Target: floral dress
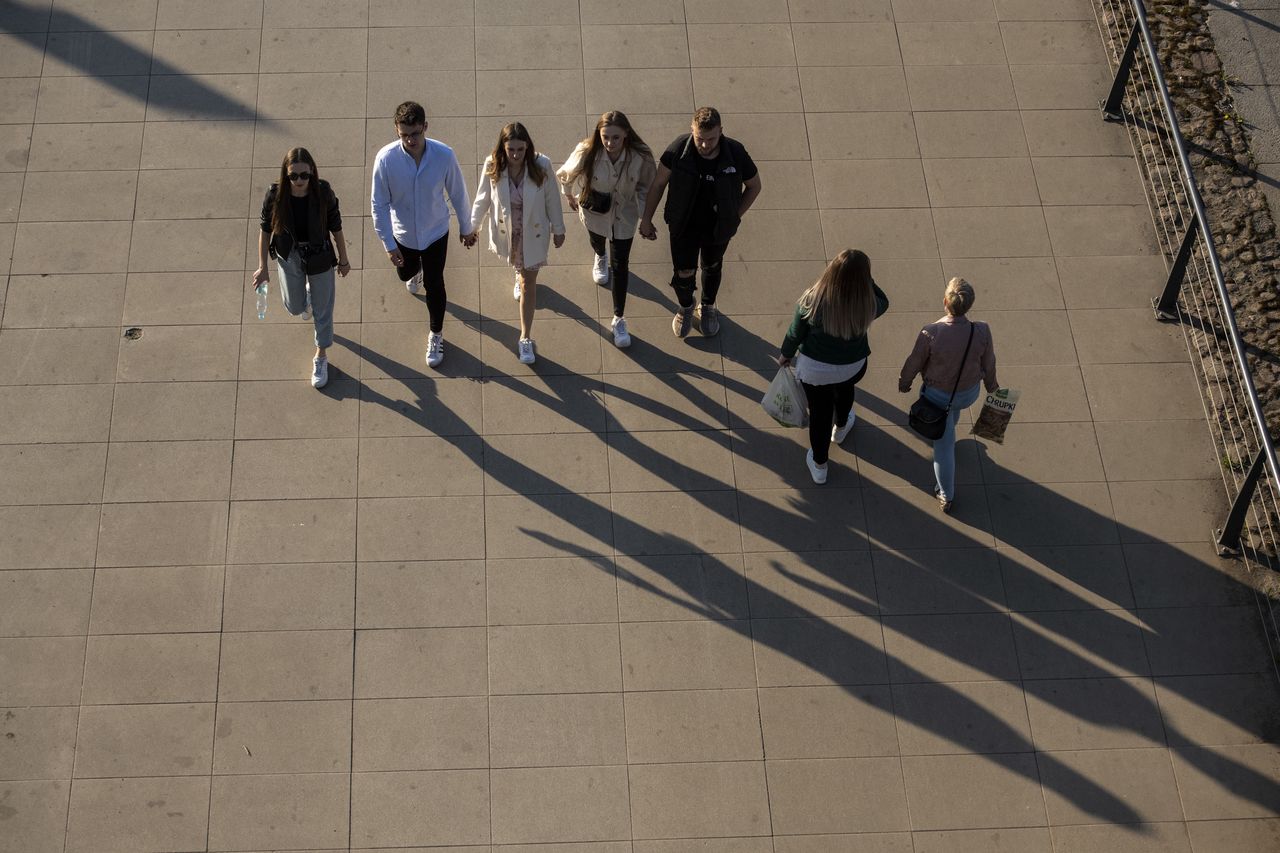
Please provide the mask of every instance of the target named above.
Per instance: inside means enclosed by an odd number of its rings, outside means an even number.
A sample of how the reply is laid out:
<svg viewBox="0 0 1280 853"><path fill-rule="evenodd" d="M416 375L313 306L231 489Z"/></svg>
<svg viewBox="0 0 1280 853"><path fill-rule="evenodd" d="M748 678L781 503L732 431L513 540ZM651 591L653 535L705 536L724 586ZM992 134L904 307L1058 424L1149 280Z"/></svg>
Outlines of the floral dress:
<svg viewBox="0 0 1280 853"><path fill-rule="evenodd" d="M510 205L511 233L509 262L517 271L526 270L539 270L546 264L539 263L531 267L526 267L524 263L523 248L523 175L520 181L515 181L508 175Z"/></svg>

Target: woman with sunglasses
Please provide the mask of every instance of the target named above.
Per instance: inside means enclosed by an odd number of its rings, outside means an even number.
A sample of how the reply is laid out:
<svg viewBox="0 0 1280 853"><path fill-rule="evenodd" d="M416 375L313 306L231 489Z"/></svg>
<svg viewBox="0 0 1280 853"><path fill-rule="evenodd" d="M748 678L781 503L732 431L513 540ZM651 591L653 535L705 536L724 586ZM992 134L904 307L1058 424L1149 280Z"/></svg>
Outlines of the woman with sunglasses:
<svg viewBox="0 0 1280 853"><path fill-rule="evenodd" d="M268 281L268 255L276 260L280 278L280 290L285 309L292 315L313 318L316 348L310 384L317 389L325 386L328 380L327 348L333 344L334 268L344 278L350 271L338 200L327 181L320 180L314 160L306 148L289 149L283 160L279 180L267 190L262 204L258 250L259 265L250 282L251 288Z"/></svg>

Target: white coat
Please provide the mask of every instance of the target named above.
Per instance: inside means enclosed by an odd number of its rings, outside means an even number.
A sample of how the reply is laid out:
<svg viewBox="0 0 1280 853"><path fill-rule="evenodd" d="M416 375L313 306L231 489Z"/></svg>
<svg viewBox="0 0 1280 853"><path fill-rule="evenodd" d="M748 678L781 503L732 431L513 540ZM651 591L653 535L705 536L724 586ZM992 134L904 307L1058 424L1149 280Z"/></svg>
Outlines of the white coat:
<svg viewBox="0 0 1280 853"><path fill-rule="evenodd" d="M523 258L526 269L546 262L551 234L565 234L565 227L559 192L559 185L550 159L540 154L535 158L544 175L541 187L534 182L527 167L522 183L523 195ZM471 212L472 227L478 229L487 217L487 233L490 250L503 259L510 260L510 185L505 171L495 180L489 178L487 172L491 158L486 159Z"/></svg>

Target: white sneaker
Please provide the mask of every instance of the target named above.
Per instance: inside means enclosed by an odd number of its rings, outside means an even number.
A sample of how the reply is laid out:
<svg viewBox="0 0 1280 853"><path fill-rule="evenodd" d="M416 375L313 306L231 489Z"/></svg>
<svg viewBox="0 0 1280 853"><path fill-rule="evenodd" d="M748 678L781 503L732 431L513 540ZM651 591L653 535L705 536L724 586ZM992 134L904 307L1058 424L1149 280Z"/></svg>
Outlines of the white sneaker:
<svg viewBox="0 0 1280 853"><path fill-rule="evenodd" d="M313 318L313 314L310 296L308 293L304 308L300 315L301 319L305 321L311 321Z"/></svg>
<svg viewBox="0 0 1280 853"><path fill-rule="evenodd" d="M311 385L317 389L323 388L328 383L328 366L326 357L320 357L313 360L313 372L311 378Z"/></svg>
<svg viewBox="0 0 1280 853"><path fill-rule="evenodd" d="M628 331L626 321L624 317L615 316L611 323L615 346L619 348L626 348L630 346L632 341Z"/></svg>
<svg viewBox="0 0 1280 853"><path fill-rule="evenodd" d="M517 302L520 300L522 292L522 283L521 278L518 273L515 277L513 292L513 297Z"/></svg>
<svg viewBox="0 0 1280 853"><path fill-rule="evenodd" d="M430 332L428 339L428 346L426 354L426 361L427 365L434 368L439 366L444 359L444 345L442 333Z"/></svg>
<svg viewBox="0 0 1280 853"><path fill-rule="evenodd" d="M848 417L847 423L844 427L834 424L831 435L832 441L837 445L841 444L853 428L856 418L852 410Z"/></svg>
<svg viewBox="0 0 1280 853"><path fill-rule="evenodd" d="M408 293L415 295L422 293L422 272L420 271L405 283Z"/></svg>
<svg viewBox="0 0 1280 853"><path fill-rule="evenodd" d="M825 483L827 479L828 467L826 464L818 465L814 460L813 453L811 449L806 452L806 463L810 472L814 483L820 485Z"/></svg>
<svg viewBox="0 0 1280 853"><path fill-rule="evenodd" d="M535 346L533 339L523 338L518 341L518 360L524 364L531 364L536 361Z"/></svg>
<svg viewBox="0 0 1280 853"><path fill-rule="evenodd" d="M608 283L610 279L610 273L607 256L603 255L597 255L594 262L592 274L592 278L595 283L600 285L604 285Z"/></svg>

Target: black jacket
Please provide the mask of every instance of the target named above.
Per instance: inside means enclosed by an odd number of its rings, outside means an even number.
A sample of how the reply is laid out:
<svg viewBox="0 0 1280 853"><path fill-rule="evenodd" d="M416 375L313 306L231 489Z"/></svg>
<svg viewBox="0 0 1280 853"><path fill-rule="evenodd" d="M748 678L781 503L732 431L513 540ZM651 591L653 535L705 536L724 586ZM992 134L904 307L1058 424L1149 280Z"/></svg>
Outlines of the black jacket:
<svg viewBox="0 0 1280 853"><path fill-rule="evenodd" d="M308 196L308 233L311 244L329 244L329 234L343 230L338 199L327 181L318 178L319 200L314 196ZM272 233L272 216L278 184L274 183L267 190L262 204L260 226L263 232L271 235L269 250L271 257L287 258L294 245L294 237L287 228L282 233Z"/></svg>
<svg viewBox="0 0 1280 853"><path fill-rule="evenodd" d="M717 219L712 240L717 243L726 243L735 235L740 223L739 212L744 182L754 177L757 171L753 162L740 142L722 135L715 171L715 182L717 201ZM692 134L682 134L666 150L677 154L669 167L671 171L664 211L664 218L672 234L680 234L686 229L695 204L701 180L698 161L700 155L692 141Z"/></svg>

